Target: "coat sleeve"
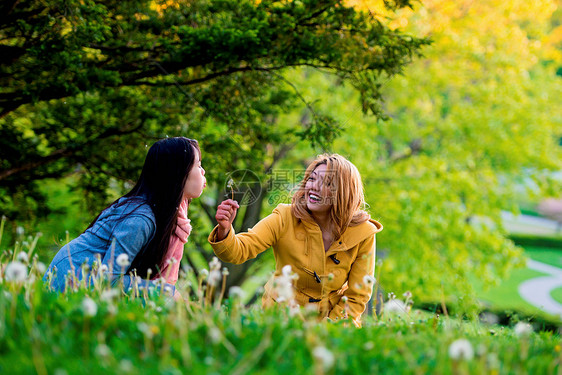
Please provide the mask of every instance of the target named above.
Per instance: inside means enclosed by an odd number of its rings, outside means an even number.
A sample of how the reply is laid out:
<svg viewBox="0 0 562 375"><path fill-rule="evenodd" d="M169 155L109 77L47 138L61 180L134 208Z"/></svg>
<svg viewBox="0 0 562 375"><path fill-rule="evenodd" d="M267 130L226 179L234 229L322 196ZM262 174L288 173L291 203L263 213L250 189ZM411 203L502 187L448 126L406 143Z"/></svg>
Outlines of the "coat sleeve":
<svg viewBox="0 0 562 375"><path fill-rule="evenodd" d="M218 258L227 263L241 264L250 259L254 258L260 253L269 248L278 241L280 235L283 231L283 221L282 214L277 207L270 215L258 222L255 226L244 233L235 234L232 225L226 238L220 241L216 241L217 225L209 235L208 240Z"/></svg>
<svg viewBox="0 0 562 375"><path fill-rule="evenodd" d="M355 325L360 326L360 319L372 294L374 282L369 283L366 276L371 276L370 281L374 281L375 260L376 250L376 238L374 234L360 243L357 257L351 267L348 278L348 289L342 294L347 297L347 302L340 300L329 313L328 317L333 320L344 318L346 313L353 319Z"/></svg>

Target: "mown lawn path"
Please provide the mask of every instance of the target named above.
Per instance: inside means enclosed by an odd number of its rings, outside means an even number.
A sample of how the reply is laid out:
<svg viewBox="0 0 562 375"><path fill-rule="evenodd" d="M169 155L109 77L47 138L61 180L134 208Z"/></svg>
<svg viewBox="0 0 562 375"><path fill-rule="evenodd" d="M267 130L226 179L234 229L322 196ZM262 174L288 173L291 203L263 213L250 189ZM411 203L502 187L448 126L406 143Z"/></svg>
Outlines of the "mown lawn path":
<svg viewBox="0 0 562 375"><path fill-rule="evenodd" d="M551 314L562 315L562 305L556 301L551 296L551 291L562 286L562 269L544 263L529 259L527 263L527 267L534 270L548 274L548 276L543 276L531 279L519 284L518 291L523 299L544 311Z"/></svg>

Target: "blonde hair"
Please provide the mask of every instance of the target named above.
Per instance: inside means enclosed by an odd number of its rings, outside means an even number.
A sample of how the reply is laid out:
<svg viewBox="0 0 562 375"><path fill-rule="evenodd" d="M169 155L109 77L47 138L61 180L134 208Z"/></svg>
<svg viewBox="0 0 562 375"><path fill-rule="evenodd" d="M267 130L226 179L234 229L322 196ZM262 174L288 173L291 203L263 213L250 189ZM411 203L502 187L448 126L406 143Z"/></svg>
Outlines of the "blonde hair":
<svg viewBox="0 0 562 375"><path fill-rule="evenodd" d="M320 165L325 164L326 168L325 182L330 185L330 189L333 194L332 199L332 203L329 214L333 225L332 230L334 241L340 238L348 227L360 224L370 219L370 215L365 211L364 190L360 174L356 167L343 156L336 154L323 154L318 156L307 168L304 176L292 198L292 212L295 217L302 220L314 221L307 207L305 195L305 185L313 171Z"/></svg>

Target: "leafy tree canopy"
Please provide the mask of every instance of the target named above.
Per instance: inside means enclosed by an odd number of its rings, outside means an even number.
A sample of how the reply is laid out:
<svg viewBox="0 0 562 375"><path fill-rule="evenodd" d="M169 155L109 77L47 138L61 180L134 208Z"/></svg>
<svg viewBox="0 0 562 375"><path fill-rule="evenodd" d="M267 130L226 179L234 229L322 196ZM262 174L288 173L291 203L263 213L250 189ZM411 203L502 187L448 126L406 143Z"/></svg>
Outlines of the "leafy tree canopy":
<svg viewBox="0 0 562 375"><path fill-rule="evenodd" d="M363 109L378 117L382 115L378 77L399 74L428 41L391 29L367 12L348 6L342 1L276 1L224 0L162 1L134 0L97 2L89 0L9 0L0 5L0 150L0 210L10 217L25 216L25 206L35 210L40 198L36 186L41 179L66 175L80 167L81 185L98 208L106 201L105 190L110 177L124 182L136 179L148 144L163 136L184 135L199 139L203 146L210 181L221 179L218 172L243 167L264 173L297 142L305 139L315 145L326 146L339 134L340 126L332 118L314 110L312 103L316 98L305 101L283 75L288 68L309 67L330 73L351 84L360 92ZM289 111L297 105L308 107L312 115L307 122L279 126L276 121L278 114ZM386 4L391 9L411 5L406 1Z"/></svg>
<svg viewBox="0 0 562 375"><path fill-rule="evenodd" d="M560 195L560 182L551 180L552 172L560 170L562 123L560 108L562 93L562 76L556 75L561 65L560 22L562 13L559 1L488 1L484 2L428 0L418 7L402 10L392 21L391 26L399 26L416 35L431 36L433 43L425 50L424 57L415 61L406 68L404 73L383 85L384 108L391 120L377 126L359 111L360 101L350 87L338 87L332 96L318 105L347 129L334 143L334 150L348 156L355 162L365 178L366 196L373 216L386 226L377 238L381 271L380 280L385 289L398 294L410 289L418 299L440 300L442 291L448 297L470 294L471 280L477 278L489 284L500 282L514 266L525 264L522 254L506 237L501 220L501 210L518 211L517 204L521 196ZM305 96L313 96L334 85L324 77L315 74L314 83L300 88ZM377 2L356 1L358 7L373 8Z"/></svg>

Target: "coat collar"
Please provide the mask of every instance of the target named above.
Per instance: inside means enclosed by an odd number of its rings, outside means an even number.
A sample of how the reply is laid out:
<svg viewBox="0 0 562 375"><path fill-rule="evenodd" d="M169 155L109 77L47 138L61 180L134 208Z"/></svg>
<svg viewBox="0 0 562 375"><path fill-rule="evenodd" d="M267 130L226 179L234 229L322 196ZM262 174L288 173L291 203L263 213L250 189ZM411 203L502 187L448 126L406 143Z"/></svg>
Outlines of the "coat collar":
<svg viewBox="0 0 562 375"><path fill-rule="evenodd" d="M373 219L369 219L369 220L358 225L348 227L341 237L341 238L335 241L325 254L329 255L336 252L345 251L355 246L362 241L375 234L382 231L383 227L381 223ZM308 235L321 232L320 228L316 223L305 220L300 220Z"/></svg>

